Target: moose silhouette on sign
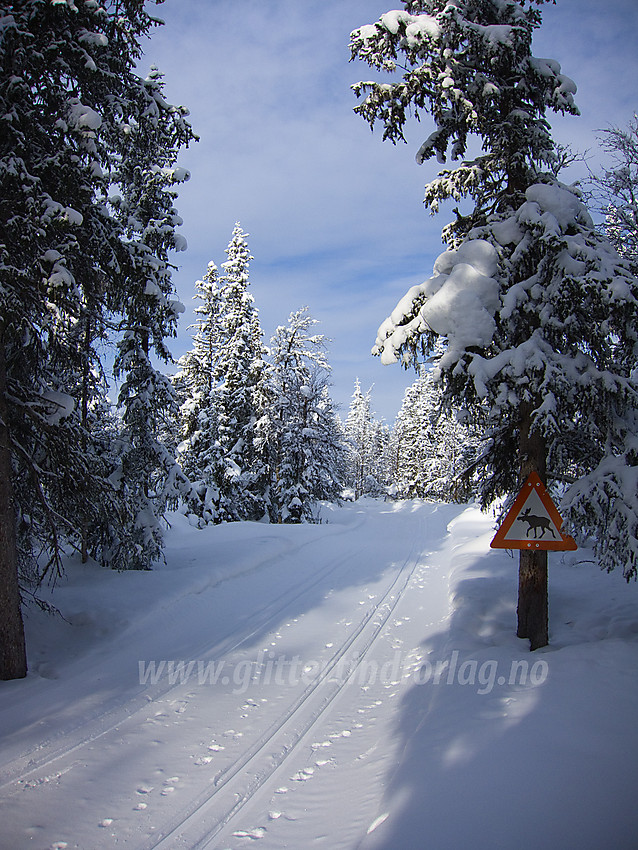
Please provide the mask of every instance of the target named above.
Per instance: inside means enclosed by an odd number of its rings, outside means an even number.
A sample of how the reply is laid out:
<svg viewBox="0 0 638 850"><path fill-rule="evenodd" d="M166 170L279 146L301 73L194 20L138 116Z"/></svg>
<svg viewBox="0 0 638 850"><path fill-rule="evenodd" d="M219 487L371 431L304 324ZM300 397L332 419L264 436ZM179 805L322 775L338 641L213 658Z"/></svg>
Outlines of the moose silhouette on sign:
<svg viewBox="0 0 638 850"><path fill-rule="evenodd" d="M529 507L517 518L523 522L528 523L528 528L526 533L526 537L530 537L532 530L534 531L534 539L543 538L547 530L551 533L554 539L559 539L554 532L551 521L548 517L533 515Z"/></svg>

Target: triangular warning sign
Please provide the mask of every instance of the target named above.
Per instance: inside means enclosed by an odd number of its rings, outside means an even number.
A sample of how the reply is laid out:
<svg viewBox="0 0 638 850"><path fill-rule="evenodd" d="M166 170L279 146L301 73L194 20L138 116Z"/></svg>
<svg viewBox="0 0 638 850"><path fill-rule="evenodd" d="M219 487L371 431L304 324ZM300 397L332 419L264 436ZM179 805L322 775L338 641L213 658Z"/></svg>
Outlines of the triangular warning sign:
<svg viewBox="0 0 638 850"><path fill-rule="evenodd" d="M515 501L490 544L491 548L538 550L576 550L577 545L573 538L561 531L563 522L555 505L537 473L533 471L525 482Z"/></svg>

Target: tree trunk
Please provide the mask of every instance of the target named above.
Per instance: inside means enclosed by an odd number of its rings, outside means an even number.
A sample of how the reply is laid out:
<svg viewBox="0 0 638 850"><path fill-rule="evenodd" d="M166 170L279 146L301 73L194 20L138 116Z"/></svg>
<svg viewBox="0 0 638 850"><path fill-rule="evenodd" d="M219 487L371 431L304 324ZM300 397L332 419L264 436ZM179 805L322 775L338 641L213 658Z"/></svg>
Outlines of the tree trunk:
<svg viewBox="0 0 638 850"><path fill-rule="evenodd" d="M8 424L8 409L6 399L6 369L4 344L0 330L0 680L7 680L25 677L27 672L26 651L18 579L15 505L13 496L11 454Z"/></svg>
<svg viewBox="0 0 638 850"><path fill-rule="evenodd" d="M521 550L519 563L518 616L517 636L521 638L529 638L531 651L548 645L548 590L547 551L537 551ZM520 412L520 438L519 447L521 466L521 487L532 471L536 471L545 485L546 482L546 446L541 434L530 433L533 408L532 403L523 403Z"/></svg>

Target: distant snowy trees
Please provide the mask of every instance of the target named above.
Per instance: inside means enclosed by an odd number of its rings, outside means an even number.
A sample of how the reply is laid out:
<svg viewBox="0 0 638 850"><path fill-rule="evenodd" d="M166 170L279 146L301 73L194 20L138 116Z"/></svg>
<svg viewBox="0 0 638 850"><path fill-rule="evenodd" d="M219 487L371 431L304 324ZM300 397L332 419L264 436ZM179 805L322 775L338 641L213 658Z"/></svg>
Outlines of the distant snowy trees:
<svg viewBox="0 0 638 850"><path fill-rule="evenodd" d="M18 566L24 574L59 573L62 545L70 543L107 559L124 542L141 566L158 555L157 511L152 499L164 499L178 483L175 469L156 441L157 418L170 397L170 387L150 365L151 351L165 358L164 338L173 334L179 306L171 294L169 251L184 247L174 228L180 223L173 206L174 187L188 176L175 167L177 153L194 138L184 110L166 103L158 73L143 81L134 71L142 40L156 23L139 0L104 8L96 3L18 1L0 4L1 115L0 168L2 172L0 274L0 658L0 677L24 676L26 665L19 609ZM90 421L105 397L100 347L105 338L119 338L118 369L123 381L121 400L125 426L119 459L124 478L112 470L113 450L104 450L103 431L96 435Z"/></svg>
<svg viewBox="0 0 638 850"><path fill-rule="evenodd" d="M456 167L444 168L426 187L425 202L433 211L446 199L466 203L442 234L449 247L436 261L431 278L409 290L380 328L375 349L384 362L417 362L443 337L447 348L436 366L446 403L472 412L486 410L486 439L482 447L480 495L483 503L513 492L532 469L567 490L561 507L582 539L591 533L604 567L620 567L627 577L637 575L638 537L619 494L624 479L635 494L635 414L638 398L635 376L638 323L638 287L630 265L596 228L577 190L556 179L558 156L546 119L547 110L578 114L573 98L576 87L554 60L535 58L531 51L532 33L542 23L538 3L420 0L383 15L379 21L352 32L351 55L390 75L389 82L362 82L353 87L362 99L356 110L371 126L380 121L385 139L400 140L409 113L429 112L435 125L416 155L419 163L435 157L444 165L449 155ZM479 153L468 145L471 135L480 139ZM597 491L596 508L587 505L588 493ZM519 619L519 634L527 629Z"/></svg>
<svg viewBox="0 0 638 850"><path fill-rule="evenodd" d="M424 498L434 500L461 502L472 498L475 488L473 471L477 456L479 437L476 429L458 420L443 404L441 386L433 380L432 371L422 367L419 377L405 392L403 402L392 431L392 441L394 453L394 471L393 480L397 496L404 498Z"/></svg>
<svg viewBox="0 0 638 850"><path fill-rule="evenodd" d="M391 479L388 457L389 445L389 429L385 424L375 419L371 405L372 387L365 394L361 389L360 382L357 377L347 416L343 427L347 450L346 484L356 500L363 495L377 496L384 492Z"/></svg>

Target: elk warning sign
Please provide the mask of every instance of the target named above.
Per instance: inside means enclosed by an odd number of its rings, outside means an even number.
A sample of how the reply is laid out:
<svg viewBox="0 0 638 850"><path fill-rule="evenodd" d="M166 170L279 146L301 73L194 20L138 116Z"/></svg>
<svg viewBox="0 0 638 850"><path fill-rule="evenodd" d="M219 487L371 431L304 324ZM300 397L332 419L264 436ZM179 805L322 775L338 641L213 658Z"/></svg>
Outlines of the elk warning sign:
<svg viewBox="0 0 638 850"><path fill-rule="evenodd" d="M491 548L538 550L575 550L578 546L572 537L562 532L562 519L550 496L537 473L531 472L511 508L490 544Z"/></svg>

